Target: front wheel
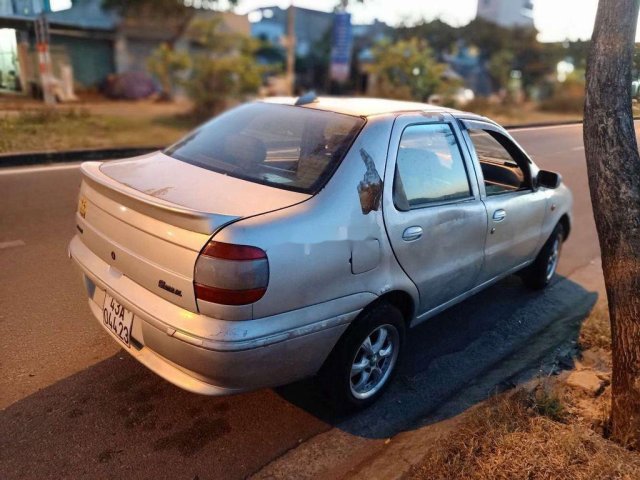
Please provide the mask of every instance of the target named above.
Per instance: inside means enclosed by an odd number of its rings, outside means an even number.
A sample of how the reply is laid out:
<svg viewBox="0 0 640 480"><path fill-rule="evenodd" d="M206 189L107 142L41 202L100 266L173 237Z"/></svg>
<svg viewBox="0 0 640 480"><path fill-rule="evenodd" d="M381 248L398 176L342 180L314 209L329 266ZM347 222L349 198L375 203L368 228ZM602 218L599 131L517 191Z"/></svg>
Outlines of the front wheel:
<svg viewBox="0 0 640 480"><path fill-rule="evenodd" d="M404 340L404 319L398 309L386 303L379 303L363 313L349 328L335 347L320 373L320 379L324 388L337 408L344 410L367 407L377 400L389 384L395 373Z"/></svg>
<svg viewBox="0 0 640 480"><path fill-rule="evenodd" d="M558 224L532 264L523 271L521 276L525 284L530 288L539 290L544 288L549 285L556 272L564 238L564 230L562 224Z"/></svg>

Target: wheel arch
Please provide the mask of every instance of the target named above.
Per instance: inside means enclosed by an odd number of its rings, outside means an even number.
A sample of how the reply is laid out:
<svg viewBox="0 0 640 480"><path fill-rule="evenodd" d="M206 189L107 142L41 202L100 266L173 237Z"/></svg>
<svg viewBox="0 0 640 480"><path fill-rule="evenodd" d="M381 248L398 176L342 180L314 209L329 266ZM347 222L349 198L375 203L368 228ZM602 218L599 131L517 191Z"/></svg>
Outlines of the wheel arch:
<svg viewBox="0 0 640 480"><path fill-rule="evenodd" d="M415 315L415 304L414 300L408 292L401 290L394 290L385 293L368 305L365 309L366 311L373 308L381 303L386 303L398 309L402 315L405 322L406 329L408 328Z"/></svg>
<svg viewBox="0 0 640 480"><path fill-rule="evenodd" d="M565 242L568 238L571 230L571 223L568 214L564 213L566 214L563 214L558 223L562 225L563 229L563 234L564 240Z"/></svg>

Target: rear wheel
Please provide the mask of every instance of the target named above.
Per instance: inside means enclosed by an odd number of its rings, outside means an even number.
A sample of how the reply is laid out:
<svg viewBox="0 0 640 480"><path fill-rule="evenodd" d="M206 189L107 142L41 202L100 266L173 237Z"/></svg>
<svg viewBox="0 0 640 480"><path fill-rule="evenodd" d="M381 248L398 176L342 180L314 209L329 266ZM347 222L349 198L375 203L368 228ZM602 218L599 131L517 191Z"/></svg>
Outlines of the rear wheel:
<svg viewBox="0 0 640 480"><path fill-rule="evenodd" d="M332 351L320 374L320 380L325 390L337 408L344 410L367 407L377 400L389 384L395 373L404 340L404 319L398 309L386 303L379 303L363 313L349 328Z"/></svg>
<svg viewBox="0 0 640 480"><path fill-rule="evenodd" d="M545 288L552 280L556 272L564 238L564 230L562 224L558 224L538 255L533 263L522 272L522 278L525 284L530 288L539 290Z"/></svg>

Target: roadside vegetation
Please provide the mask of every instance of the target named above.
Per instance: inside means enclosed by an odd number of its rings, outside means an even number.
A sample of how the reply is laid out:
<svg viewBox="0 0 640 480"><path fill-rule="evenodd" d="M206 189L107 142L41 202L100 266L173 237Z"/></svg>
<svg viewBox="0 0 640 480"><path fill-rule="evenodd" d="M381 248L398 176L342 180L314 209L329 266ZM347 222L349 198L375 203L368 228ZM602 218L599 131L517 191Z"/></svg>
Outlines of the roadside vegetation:
<svg viewBox="0 0 640 480"><path fill-rule="evenodd" d="M640 456L602 437L568 413L559 398L535 391L530 393L520 391L494 399L471 413L439 447L431 450L422 465L413 469L408 478L413 479L466 479L471 480L524 478L533 480L562 478L578 480L617 479L640 479Z"/></svg>
<svg viewBox="0 0 640 480"><path fill-rule="evenodd" d="M541 378L515 390L494 397L478 407L461 415L458 422L428 451L421 464L414 467L408 476L411 480L498 479L528 478L532 480L562 478L581 480L616 479L640 479L640 453L627 448L624 442L610 440L611 368L611 331L606 299L600 299L582 325L578 340L579 354L572 369L555 376Z"/></svg>
<svg viewBox="0 0 640 480"><path fill-rule="evenodd" d="M445 93L448 88L460 87L461 82L457 81L447 82L442 77L448 66L437 61L432 50L427 41L413 37L407 40L400 40L394 43L388 42L381 42L373 50L374 60L370 68L370 72L375 75L376 81L372 89L372 94L379 97L426 102L431 95Z"/></svg>
<svg viewBox="0 0 640 480"><path fill-rule="evenodd" d="M176 141L195 125L195 121L183 113L184 107L166 106L151 103L123 102L90 104L69 108L65 107L52 109L48 109L33 105L21 106L14 110L4 111L0 116L0 154L27 152L58 151L89 148L140 147L156 147L168 145Z"/></svg>
<svg viewBox="0 0 640 480"><path fill-rule="evenodd" d="M201 48L201 52L192 57L193 66L182 83L188 96L192 102L192 115L199 119L205 119L221 112L233 105L257 94L261 84L263 69L255 60L255 53L259 45L254 39L222 31L221 20L215 17L211 20L194 21L190 29L193 40Z"/></svg>
<svg viewBox="0 0 640 480"><path fill-rule="evenodd" d="M91 148L142 147L159 147L166 146L176 141L205 119L206 115L193 115L190 103L154 102L147 101L141 102L97 102L87 101L74 106L64 106L48 109L33 100L3 108L0 102L0 150L0 154L67 150ZM476 99L464 109L485 115L505 125L514 125L532 123L581 120L582 115L578 113L562 113L542 111L532 104L518 105L495 104L484 99Z"/></svg>

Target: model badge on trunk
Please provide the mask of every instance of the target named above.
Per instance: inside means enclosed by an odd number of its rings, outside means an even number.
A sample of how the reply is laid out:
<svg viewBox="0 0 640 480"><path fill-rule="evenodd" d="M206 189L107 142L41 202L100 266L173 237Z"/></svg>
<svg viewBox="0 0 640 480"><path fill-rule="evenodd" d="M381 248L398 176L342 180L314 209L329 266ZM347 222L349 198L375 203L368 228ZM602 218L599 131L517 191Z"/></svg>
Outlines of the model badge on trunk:
<svg viewBox="0 0 640 480"><path fill-rule="evenodd" d="M169 292L178 296L182 297L182 291L173 287L169 285L163 280L159 280L158 285L161 288Z"/></svg>

